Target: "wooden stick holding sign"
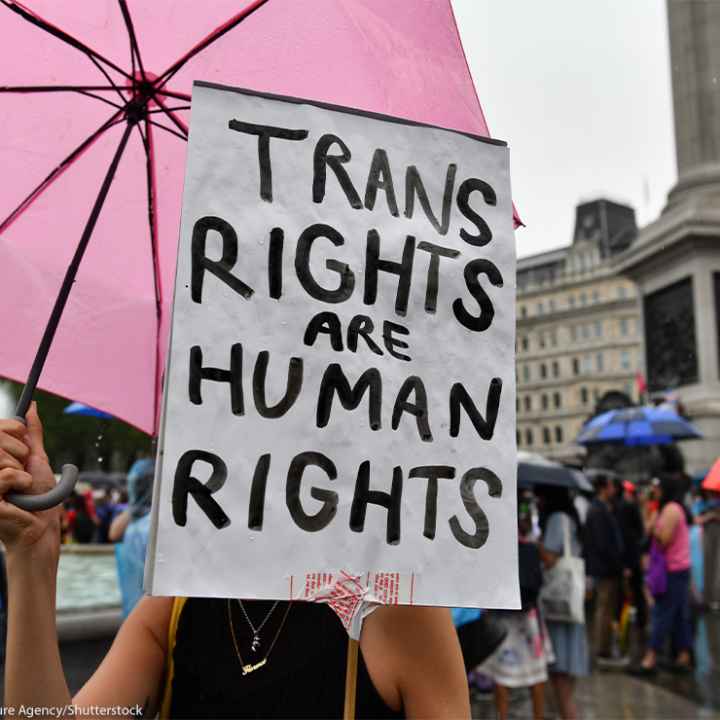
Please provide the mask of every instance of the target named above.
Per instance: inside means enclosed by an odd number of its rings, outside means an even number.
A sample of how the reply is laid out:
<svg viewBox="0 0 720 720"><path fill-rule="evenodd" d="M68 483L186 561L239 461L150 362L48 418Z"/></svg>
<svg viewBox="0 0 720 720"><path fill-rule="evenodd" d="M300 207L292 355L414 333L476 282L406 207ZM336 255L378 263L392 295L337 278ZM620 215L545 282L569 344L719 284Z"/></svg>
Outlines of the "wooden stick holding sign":
<svg viewBox="0 0 720 720"><path fill-rule="evenodd" d="M358 661L359 641L349 637L348 642L344 707L343 720L354 720L355 716L357 681L357 667Z"/></svg>

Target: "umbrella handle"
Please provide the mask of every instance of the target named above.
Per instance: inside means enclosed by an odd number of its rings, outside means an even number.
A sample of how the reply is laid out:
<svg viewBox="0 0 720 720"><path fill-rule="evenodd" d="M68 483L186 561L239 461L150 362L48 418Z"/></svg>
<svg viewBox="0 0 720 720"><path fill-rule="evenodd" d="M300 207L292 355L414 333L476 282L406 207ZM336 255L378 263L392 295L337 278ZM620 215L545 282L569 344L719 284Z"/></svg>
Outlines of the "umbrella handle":
<svg viewBox="0 0 720 720"><path fill-rule="evenodd" d="M49 509L62 503L73 492L79 476L78 468L71 464L67 464L62 467L61 478L57 485L46 493L41 494L9 493L3 498L8 502L26 511L35 512ZM15 419L26 425L26 419L19 415Z"/></svg>
<svg viewBox="0 0 720 720"><path fill-rule="evenodd" d="M79 476L78 469L75 465L67 464L62 467L61 478L57 485L46 493L33 495L20 493L9 493L3 498L8 502L26 511L35 512L49 509L62 503L73 492Z"/></svg>

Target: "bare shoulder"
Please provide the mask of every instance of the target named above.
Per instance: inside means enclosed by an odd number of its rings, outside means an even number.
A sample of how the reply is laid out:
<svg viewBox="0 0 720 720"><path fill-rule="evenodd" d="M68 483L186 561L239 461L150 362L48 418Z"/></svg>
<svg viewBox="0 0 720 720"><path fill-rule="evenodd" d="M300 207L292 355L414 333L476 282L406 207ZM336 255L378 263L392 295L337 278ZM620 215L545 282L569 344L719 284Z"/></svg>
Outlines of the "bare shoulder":
<svg viewBox="0 0 720 720"><path fill-rule="evenodd" d="M368 668L378 690L391 686L400 699L407 717L461 718L470 716L467 682L459 643L449 610L444 608L394 606L378 608L365 622L361 644ZM383 657L384 676L378 684L372 670L374 656Z"/></svg>
<svg viewBox="0 0 720 720"><path fill-rule="evenodd" d="M667 522L674 523L678 521L684 514L683 510L678 502L670 502L665 505L660 514L660 522Z"/></svg>

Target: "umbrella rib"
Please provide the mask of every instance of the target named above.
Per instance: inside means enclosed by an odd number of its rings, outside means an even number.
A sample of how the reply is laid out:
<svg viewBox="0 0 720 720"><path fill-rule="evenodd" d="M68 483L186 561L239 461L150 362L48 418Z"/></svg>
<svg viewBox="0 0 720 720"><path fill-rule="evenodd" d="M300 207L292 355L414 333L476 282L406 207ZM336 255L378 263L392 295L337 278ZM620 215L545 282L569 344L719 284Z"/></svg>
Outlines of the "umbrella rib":
<svg viewBox="0 0 720 720"><path fill-rule="evenodd" d="M26 94L46 92L117 92L117 86L73 85L40 85L38 86L0 86L0 93L13 93Z"/></svg>
<svg viewBox="0 0 720 720"><path fill-rule="evenodd" d="M253 0L248 6L214 30L181 57L161 74L155 82L156 87L160 87L164 84L193 57L240 23L265 4L269 0Z"/></svg>
<svg viewBox="0 0 720 720"><path fill-rule="evenodd" d="M130 12L126 2L126 0L118 0L123 18L125 22L130 42L131 52L131 59L134 67L135 60L136 58L142 77L145 78L145 71L140 52L139 46L135 32L134 26Z"/></svg>
<svg viewBox="0 0 720 720"><path fill-rule="evenodd" d="M192 108L189 104L184 106L170 107L163 109L162 108L158 109L152 110L147 111L147 114L153 114L162 113L166 111L175 111L188 110Z"/></svg>
<svg viewBox="0 0 720 720"><path fill-rule="evenodd" d="M31 94L45 92L73 92L87 96L95 99L121 110L122 106L96 94L93 90L104 90L108 89L114 92L116 88L107 88L103 87L95 88L95 86L5 86L0 88L0 93Z"/></svg>
<svg viewBox="0 0 720 720"><path fill-rule="evenodd" d="M68 267L49 319L26 382L16 408L16 414L21 417L25 417L30 405L31 399L38 382L49 351L66 304L81 262L103 206L129 138L133 124L127 123L124 132L107 171L70 264Z"/></svg>
<svg viewBox="0 0 720 720"><path fill-rule="evenodd" d="M105 68L103 68L99 61L89 54L88 57L91 61L103 75L110 84L114 90L120 98L123 103L125 103L126 99L122 93L121 88L114 82Z"/></svg>
<svg viewBox="0 0 720 720"><path fill-rule="evenodd" d="M146 127L144 135L139 125L140 134L143 140L146 158L146 172L148 215L151 249L153 264L153 274L156 309L156 321L157 325L156 334L155 361L154 412L153 424L157 422L158 416L159 388L161 367L160 328L162 316L162 280L160 272L157 238L157 224L156 201L157 196L154 149L151 122L146 118Z"/></svg>
<svg viewBox="0 0 720 720"><path fill-rule="evenodd" d="M168 109L163 101L156 96L153 97L159 107L176 127L181 131L187 140L188 135L188 129L187 125Z"/></svg>
<svg viewBox="0 0 720 720"><path fill-rule="evenodd" d="M177 131L162 124L152 120L151 121L148 117L147 121L149 124L159 128L175 136L184 141L188 140L187 136L183 135Z"/></svg>
<svg viewBox="0 0 720 720"><path fill-rule="evenodd" d="M26 197L0 224L0 234L6 230L34 201L98 139L106 130L122 121L117 118L122 114L119 110L82 142L49 173L42 182L29 193Z"/></svg>
<svg viewBox="0 0 720 720"><path fill-rule="evenodd" d="M91 48L86 44L57 27L53 25L36 13L15 0L0 0L7 8L19 15L32 24L40 28L90 57L102 62L125 77L131 79L127 72L110 60Z"/></svg>
<svg viewBox="0 0 720 720"><path fill-rule="evenodd" d="M119 110L124 110L124 106L119 105L112 101L88 91L78 90L77 93L88 97L93 98L111 106Z"/></svg>
<svg viewBox="0 0 720 720"><path fill-rule="evenodd" d="M182 100L191 101L191 95L175 91L170 91L163 87L155 90L154 94L159 94L163 96L170 97L176 99Z"/></svg>

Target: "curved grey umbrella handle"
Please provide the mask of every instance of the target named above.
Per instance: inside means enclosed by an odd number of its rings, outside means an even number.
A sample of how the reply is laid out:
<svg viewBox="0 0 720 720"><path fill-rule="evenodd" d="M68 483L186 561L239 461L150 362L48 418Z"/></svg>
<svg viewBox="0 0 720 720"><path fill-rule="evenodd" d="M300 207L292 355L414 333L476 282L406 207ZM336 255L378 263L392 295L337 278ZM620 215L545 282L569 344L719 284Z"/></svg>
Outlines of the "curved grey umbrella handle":
<svg viewBox="0 0 720 720"><path fill-rule="evenodd" d="M78 469L75 465L67 464L62 467L61 478L57 485L46 493L33 495L20 493L8 493L4 499L8 502L24 510L34 512L49 509L62 503L73 491L78 479Z"/></svg>
<svg viewBox="0 0 720 720"><path fill-rule="evenodd" d="M61 478L57 485L46 493L40 494L9 493L3 498L8 502L24 510L34 512L49 509L62 503L73 491L78 480L79 473L77 467L71 464L67 464L62 467ZM24 417L16 416L17 420L26 424Z"/></svg>

